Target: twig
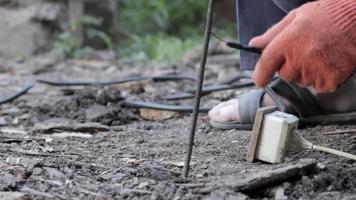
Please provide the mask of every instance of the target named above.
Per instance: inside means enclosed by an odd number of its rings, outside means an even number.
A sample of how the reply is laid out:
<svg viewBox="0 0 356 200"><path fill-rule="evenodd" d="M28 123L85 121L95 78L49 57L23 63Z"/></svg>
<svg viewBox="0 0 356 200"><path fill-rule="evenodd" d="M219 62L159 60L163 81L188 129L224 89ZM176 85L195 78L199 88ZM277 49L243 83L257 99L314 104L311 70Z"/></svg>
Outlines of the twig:
<svg viewBox="0 0 356 200"><path fill-rule="evenodd" d="M23 187L19 190L22 192L28 193L34 195L47 198L53 199L55 196L51 194L43 192L38 191L34 189L27 187Z"/></svg>
<svg viewBox="0 0 356 200"><path fill-rule="evenodd" d="M8 149L11 151L15 153L17 153L31 156L35 156L52 157L75 157L72 155L67 155L57 154L45 153L41 153L33 151L17 149Z"/></svg>
<svg viewBox="0 0 356 200"><path fill-rule="evenodd" d="M131 189L122 189L124 190L119 193L124 194L128 194L133 193L145 195L154 193L152 192L147 190Z"/></svg>
<svg viewBox="0 0 356 200"><path fill-rule="evenodd" d="M89 167L100 168L105 170L109 170L111 168L109 167L93 163L87 163L76 161L71 160L69 159L65 159L68 163L73 165L77 167L84 167L82 166Z"/></svg>
<svg viewBox="0 0 356 200"><path fill-rule="evenodd" d="M89 195L100 197L106 197L106 195L98 193L93 192L80 187L78 187L78 191Z"/></svg>
<svg viewBox="0 0 356 200"><path fill-rule="evenodd" d="M314 145L313 144L312 150L315 150L324 152L336 155L342 157L356 161L356 156L352 154L347 153L333 149L325 147Z"/></svg>
<svg viewBox="0 0 356 200"><path fill-rule="evenodd" d="M267 171L263 171L259 173L251 174L250 176L243 178L239 175L235 177L231 176L214 182L210 186L195 190L194 193L203 194L208 194L218 189L223 188L229 188L234 191L238 192L239 191L250 191L256 189L261 188L282 182L298 175L303 172L310 171L316 166L316 161L312 159L306 159L304 160L300 160L298 163L275 169Z"/></svg>
<svg viewBox="0 0 356 200"><path fill-rule="evenodd" d="M327 132L323 133L323 135L328 135L343 134L348 134L353 133L351 134L356 134L356 129L351 129L347 130L339 130Z"/></svg>
<svg viewBox="0 0 356 200"><path fill-rule="evenodd" d="M181 184L177 184L180 186L191 188L199 188L204 187L207 185L204 183L185 183Z"/></svg>

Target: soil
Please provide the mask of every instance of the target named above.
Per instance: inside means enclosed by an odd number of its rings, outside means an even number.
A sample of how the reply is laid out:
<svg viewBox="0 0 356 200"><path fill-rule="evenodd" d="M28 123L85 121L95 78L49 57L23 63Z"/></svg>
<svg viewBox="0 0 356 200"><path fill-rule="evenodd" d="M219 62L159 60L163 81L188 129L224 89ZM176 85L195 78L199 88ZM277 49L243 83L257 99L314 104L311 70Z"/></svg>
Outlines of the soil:
<svg viewBox="0 0 356 200"><path fill-rule="evenodd" d="M159 97L193 88L195 85L192 81L166 82L141 81L136 83L108 86L98 86L54 87L38 84L27 94L12 102L1 106L0 116L0 190L9 195L18 192L31 199L356 199L356 169L353 161L322 153L305 150L287 154L285 163L273 165L259 162L251 163L246 161L247 147L249 143L250 132L233 130L225 131L210 128L205 113L199 119L189 180L181 177L191 119L191 114L173 114L163 119L159 117L147 120L140 110L129 108L122 103L125 99L165 102ZM70 60L56 61L50 65L45 65L39 70L36 64L30 65L26 62L18 63L10 62L2 69L0 94L4 97L11 95L36 79L43 78L54 80L116 80L139 74L144 76L159 75L170 73L195 74L198 65L192 64L157 64L149 63L141 64L108 60L89 60ZM311 159L316 164L311 170L300 170L297 176L292 176L265 186L248 190L237 190L230 186L231 182L243 180L258 173L277 169L297 163L306 158ZM308 127L302 130L305 137L317 144L356 154L356 135L352 132L345 134L323 134L335 130L355 130L356 126L326 126ZM238 72L236 68L222 64L209 64L206 75L207 83L221 81ZM202 102L203 106L210 106L254 88L243 89L214 93L203 98ZM192 100L169 102L175 104L192 104ZM220 183L219 187L205 192L201 190ZM164 115L158 111L153 112L158 116Z"/></svg>

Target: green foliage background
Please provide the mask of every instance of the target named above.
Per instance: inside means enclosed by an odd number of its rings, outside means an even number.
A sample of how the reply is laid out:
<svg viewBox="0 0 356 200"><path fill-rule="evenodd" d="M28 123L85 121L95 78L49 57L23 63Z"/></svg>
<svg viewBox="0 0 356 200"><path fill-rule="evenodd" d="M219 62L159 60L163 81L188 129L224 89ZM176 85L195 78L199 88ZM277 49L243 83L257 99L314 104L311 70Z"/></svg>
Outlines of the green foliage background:
<svg viewBox="0 0 356 200"><path fill-rule="evenodd" d="M128 39L127 41L118 46L117 50L122 56L136 60L145 60L149 59L159 61L174 61L181 57L187 51L200 43L201 39L201 30L203 29L207 2L199 0L147 0L143 1L123 0L117 0L119 13L118 18L120 30Z"/></svg>
<svg viewBox="0 0 356 200"><path fill-rule="evenodd" d="M102 23L100 17L92 16L85 16L77 22L74 22L70 30L59 35L58 39L55 45L55 50L68 57L80 57L81 55L94 50L90 47L79 47L76 43L75 39L71 32L75 31L76 25L81 24L85 26L85 34L90 38L94 38L103 41L105 45L108 49L114 50L123 58L138 61L154 60L155 61L169 61L174 62L181 58L187 51L201 44L208 1L206 0L117 0L117 19L119 31L123 37L117 44L112 42L111 38L103 32L96 28ZM224 35L234 36L235 25L229 24L223 21L215 22L219 28L217 32Z"/></svg>
<svg viewBox="0 0 356 200"><path fill-rule="evenodd" d="M119 18L120 26L124 27L124 31L129 34L143 35L150 34L158 34L163 33L169 35L179 36L183 37L195 33L195 29L203 26L207 4L207 1L201 0L146 0L142 1L132 0L117 0L118 2Z"/></svg>

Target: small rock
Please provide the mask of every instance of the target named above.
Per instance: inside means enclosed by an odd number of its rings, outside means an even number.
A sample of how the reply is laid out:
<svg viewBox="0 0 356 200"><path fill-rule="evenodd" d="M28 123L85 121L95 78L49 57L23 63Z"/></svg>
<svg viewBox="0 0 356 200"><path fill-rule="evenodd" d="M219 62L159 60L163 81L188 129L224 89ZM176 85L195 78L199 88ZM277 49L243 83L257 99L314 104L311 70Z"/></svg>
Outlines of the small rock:
<svg viewBox="0 0 356 200"><path fill-rule="evenodd" d="M6 163L7 163L11 165L19 165L20 163L20 158L18 157L9 157L6 159Z"/></svg>
<svg viewBox="0 0 356 200"><path fill-rule="evenodd" d="M283 187L279 187L275 189L274 194L274 199L277 200L288 200L288 198L285 194L285 189Z"/></svg>
<svg viewBox="0 0 356 200"><path fill-rule="evenodd" d="M45 172L49 177L51 179L67 179L67 177L60 171L54 168L44 167Z"/></svg>
<svg viewBox="0 0 356 200"><path fill-rule="evenodd" d="M321 163L317 163L317 167L322 170L323 170L327 167L325 165Z"/></svg>
<svg viewBox="0 0 356 200"><path fill-rule="evenodd" d="M10 174L4 174L6 175L1 175L0 178L0 189L1 191L5 191L11 188L15 188L20 180L14 176Z"/></svg>
<svg viewBox="0 0 356 200"><path fill-rule="evenodd" d="M139 189L143 189L151 184L148 183L150 182L144 182L140 183L137 187Z"/></svg>
<svg viewBox="0 0 356 200"><path fill-rule="evenodd" d="M111 113L112 111L111 109L105 106L100 105L96 104L86 109L86 118L90 121L95 121L95 120L107 115Z"/></svg>
<svg viewBox="0 0 356 200"><path fill-rule="evenodd" d="M24 167L28 169L27 170L33 169L41 160L42 159L33 159L21 157L11 157L11 156L6 159L6 163L10 165L19 165Z"/></svg>
<svg viewBox="0 0 356 200"><path fill-rule="evenodd" d="M234 200L232 199L245 200L250 199L249 197L241 193L236 193L230 190L226 189L221 189L223 190L217 190L212 192L209 196L205 197L206 200L215 200L219 199Z"/></svg>
<svg viewBox="0 0 356 200"><path fill-rule="evenodd" d="M45 141L47 143L51 143L55 140L52 138L46 138Z"/></svg>
<svg viewBox="0 0 356 200"><path fill-rule="evenodd" d="M153 180L162 181L174 180L181 175L180 174L180 173L175 172L160 168L156 167L152 167L154 168L147 168L148 172L149 170L150 175Z"/></svg>
<svg viewBox="0 0 356 200"><path fill-rule="evenodd" d="M51 134L61 132L71 132L90 133L95 133L109 131L109 127L101 124L92 122L88 123L80 123L75 121L71 121L64 119L51 119L53 120L48 120L41 123L36 124L32 130L33 134Z"/></svg>
<svg viewBox="0 0 356 200"><path fill-rule="evenodd" d="M26 169L24 167L18 166L9 166L2 169L7 172L8 172L8 173L13 175L19 179L23 179L27 178L27 176Z"/></svg>
<svg viewBox="0 0 356 200"><path fill-rule="evenodd" d="M0 126L7 126L8 124L5 118L4 117L0 117Z"/></svg>
<svg viewBox="0 0 356 200"><path fill-rule="evenodd" d="M43 171L42 168L36 167L32 170L32 175L42 175Z"/></svg>
<svg viewBox="0 0 356 200"><path fill-rule="evenodd" d="M99 179L107 181L110 181L114 183L120 183L125 176L126 178L126 175L121 173L109 173L105 174L99 177Z"/></svg>
<svg viewBox="0 0 356 200"><path fill-rule="evenodd" d="M341 199L341 195L342 196L340 192L323 192L325 193L321 193L314 199L321 200L330 200Z"/></svg>

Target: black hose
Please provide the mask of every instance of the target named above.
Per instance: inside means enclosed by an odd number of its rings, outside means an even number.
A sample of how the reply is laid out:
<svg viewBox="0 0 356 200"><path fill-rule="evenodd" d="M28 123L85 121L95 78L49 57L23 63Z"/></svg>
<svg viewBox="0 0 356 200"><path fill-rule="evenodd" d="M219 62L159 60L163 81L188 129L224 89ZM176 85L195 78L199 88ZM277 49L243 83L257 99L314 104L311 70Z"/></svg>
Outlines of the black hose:
<svg viewBox="0 0 356 200"><path fill-rule="evenodd" d="M20 97L28 93L28 91L34 87L34 84L33 84L26 86L26 87L17 93L9 97L7 97L3 99L0 100L0 105L11 102Z"/></svg>
<svg viewBox="0 0 356 200"><path fill-rule="evenodd" d="M224 85L212 85L204 88L202 92L202 96L207 95L213 92L228 90L233 89L237 89L241 88L254 86L254 83L252 82L243 82L245 83L240 83L229 85L228 84ZM195 91L191 90L187 90L189 91L180 94L170 95L162 97L162 99L169 101L177 100L190 99L195 97Z"/></svg>
<svg viewBox="0 0 356 200"><path fill-rule="evenodd" d="M213 92L227 90L232 89L236 89L246 87L254 86L255 84L253 82L249 81L240 83L232 84L221 84L213 85L206 87L203 88L202 93L205 94ZM195 94L195 91L193 90L188 90L185 92Z"/></svg>
<svg viewBox="0 0 356 200"><path fill-rule="evenodd" d="M191 76L183 75L162 75L164 76L141 77L132 77L120 80L108 81L55 81L43 79L39 79L34 82L36 82L56 87L84 86L99 85L101 85L102 86L120 84L138 81L147 80L151 80L155 82L176 81L196 81L196 78ZM5 99L0 100L0 105L11 102L20 97L26 94L27 94L27 92L33 88L35 84L34 83L27 86L23 89L17 93L9 97L3 98ZM209 92L224 90L222 87L229 89L230 88L226 85L224 86L220 86L221 89L215 89L213 88L218 88L220 87L216 85L212 85L206 88L208 93ZM232 82L230 81L236 80L237 77L235 77L226 81L228 82ZM235 87L237 86L233 86L231 87ZM192 94L189 95L192 96Z"/></svg>
<svg viewBox="0 0 356 200"><path fill-rule="evenodd" d="M100 85L104 85L102 86L120 84L139 81L148 80L152 80L156 82L171 81L179 81L183 80L196 81L195 77L180 75L163 75L163 76L143 77L132 77L121 80L107 81L55 81L42 79L38 79L37 82L53 86L61 87L74 86L81 86Z"/></svg>
<svg viewBox="0 0 356 200"><path fill-rule="evenodd" d="M157 103L153 103L141 101L137 101L125 100L123 103L125 106L133 108L144 108L158 110L170 111L187 113L191 113L193 112L193 108L192 106L176 105L170 105ZM199 110L200 113L206 113L212 108L206 107L201 107Z"/></svg>

